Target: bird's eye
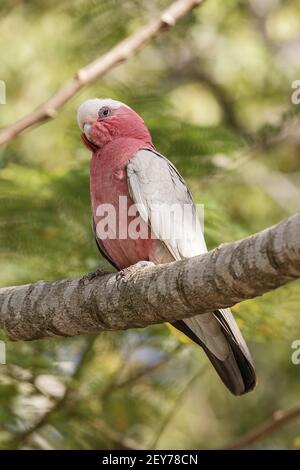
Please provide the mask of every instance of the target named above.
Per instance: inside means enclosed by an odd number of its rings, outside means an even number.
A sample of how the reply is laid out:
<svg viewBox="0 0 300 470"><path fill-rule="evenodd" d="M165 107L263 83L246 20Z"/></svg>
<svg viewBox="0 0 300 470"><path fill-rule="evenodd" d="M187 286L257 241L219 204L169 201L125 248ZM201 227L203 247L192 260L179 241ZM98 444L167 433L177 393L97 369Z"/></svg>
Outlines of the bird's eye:
<svg viewBox="0 0 300 470"><path fill-rule="evenodd" d="M98 113L99 118L105 118L111 115L112 114L111 109L107 106L105 106L101 108Z"/></svg>

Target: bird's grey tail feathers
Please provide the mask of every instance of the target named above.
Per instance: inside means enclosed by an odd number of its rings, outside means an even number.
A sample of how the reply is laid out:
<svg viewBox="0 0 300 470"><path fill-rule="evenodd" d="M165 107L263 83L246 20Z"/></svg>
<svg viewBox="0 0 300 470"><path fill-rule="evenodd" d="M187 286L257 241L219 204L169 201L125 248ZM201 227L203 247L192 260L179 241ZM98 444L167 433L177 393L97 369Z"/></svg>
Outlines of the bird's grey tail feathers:
<svg viewBox="0 0 300 470"><path fill-rule="evenodd" d="M250 353L230 311L231 310L219 310L209 315L214 316L220 326L220 333L222 337L222 341L227 343L228 351L225 358L220 359L212 350L214 349L209 346L209 342L205 340L205 325L201 319L202 315L193 318L193 321L185 320L177 321L172 325L175 327L203 348L209 359L223 382L230 391L235 395L242 395L252 390L256 384L256 379L255 368ZM201 324L200 328L197 328L197 322ZM220 341L221 336L218 334L218 341Z"/></svg>

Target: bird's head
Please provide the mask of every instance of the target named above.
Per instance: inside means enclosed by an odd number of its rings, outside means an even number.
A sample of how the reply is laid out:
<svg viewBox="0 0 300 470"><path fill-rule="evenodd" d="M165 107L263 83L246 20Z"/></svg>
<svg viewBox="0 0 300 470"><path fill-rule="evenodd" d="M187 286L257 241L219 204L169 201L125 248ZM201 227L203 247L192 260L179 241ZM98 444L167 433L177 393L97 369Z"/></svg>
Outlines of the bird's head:
<svg viewBox="0 0 300 470"><path fill-rule="evenodd" d="M77 118L78 124L82 132L81 136L83 141L88 148L94 152L102 148L107 144L115 139L122 137L129 138L133 138L141 140L148 145L152 145L151 136L142 118L133 110L128 106L119 101L108 99L96 99L90 99L81 104L77 113Z"/></svg>

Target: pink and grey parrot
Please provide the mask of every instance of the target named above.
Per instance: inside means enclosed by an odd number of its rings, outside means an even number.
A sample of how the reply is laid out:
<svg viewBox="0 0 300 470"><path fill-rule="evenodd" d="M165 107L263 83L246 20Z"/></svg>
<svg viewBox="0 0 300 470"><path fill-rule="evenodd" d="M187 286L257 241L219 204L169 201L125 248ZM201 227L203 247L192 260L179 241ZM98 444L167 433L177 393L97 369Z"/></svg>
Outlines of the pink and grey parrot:
<svg viewBox="0 0 300 470"><path fill-rule="evenodd" d="M187 237L174 237L164 238L164 233L168 233L165 226L169 220L164 211L167 204L191 205L194 211L195 206L190 192L184 180L172 163L155 150L150 133L142 118L130 107L118 101L110 99L91 99L86 101L79 107L77 116L83 142L92 152L90 167L90 187L94 232L99 250L113 266L119 270L126 268L140 261L150 261L156 264L160 264L195 256L207 251L201 225L197 225L196 236L189 236L190 227L189 222L181 228ZM182 332L203 348L223 382L233 394L240 395L248 392L254 388L256 381L254 364L246 344L230 310L222 309L175 322L173 326ZM96 208L104 204L113 204L121 224L128 224L128 219L123 217L119 210L119 196L126 196L128 207L135 204L143 222L156 237L98 237L96 229L100 217Z"/></svg>

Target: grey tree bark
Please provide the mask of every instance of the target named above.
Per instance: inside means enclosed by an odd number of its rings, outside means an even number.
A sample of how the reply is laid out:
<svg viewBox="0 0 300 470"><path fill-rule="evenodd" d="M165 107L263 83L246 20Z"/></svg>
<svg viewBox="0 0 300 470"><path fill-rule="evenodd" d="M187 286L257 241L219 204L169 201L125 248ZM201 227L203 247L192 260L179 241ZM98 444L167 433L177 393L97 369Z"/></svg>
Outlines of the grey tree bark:
<svg viewBox="0 0 300 470"><path fill-rule="evenodd" d="M109 273L98 270L79 279L69 279L52 282L41 281L31 284L0 289L0 326L12 340L31 340L53 336L71 336L108 330L120 330L165 322L172 322L195 315L231 306L244 300L254 298L279 287L300 277L300 213L297 214L270 228L242 240L222 245L206 254L168 264L155 266L150 263L141 263L118 273Z"/></svg>

